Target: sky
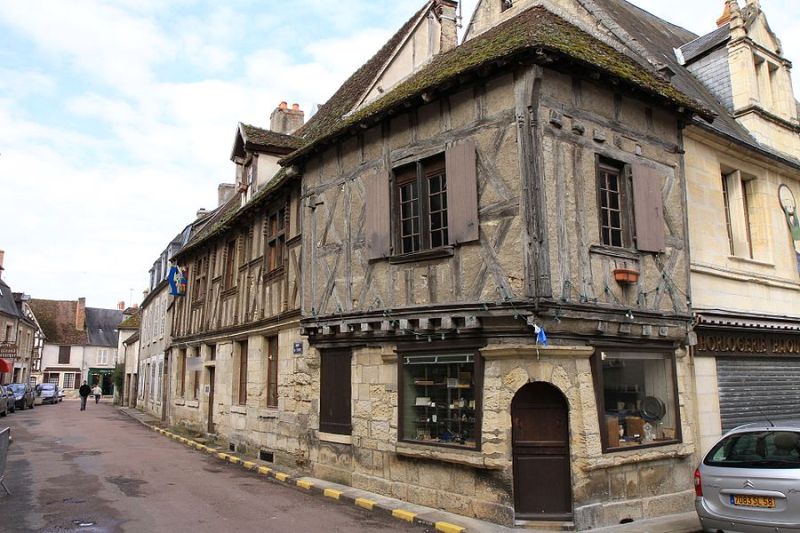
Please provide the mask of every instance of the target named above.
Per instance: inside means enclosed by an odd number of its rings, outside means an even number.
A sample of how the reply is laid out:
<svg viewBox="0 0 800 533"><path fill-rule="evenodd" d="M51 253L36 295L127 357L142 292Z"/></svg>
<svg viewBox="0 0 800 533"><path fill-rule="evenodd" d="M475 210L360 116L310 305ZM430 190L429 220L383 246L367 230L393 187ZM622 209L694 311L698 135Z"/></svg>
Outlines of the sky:
<svg viewBox="0 0 800 533"><path fill-rule="evenodd" d="M173 237L194 219L198 209L217 207L217 185L235 179L230 155L238 121L268 128L268 116L280 101L297 102L308 114L315 104L321 104L423 4L424 0L225 0L0 0L0 250L6 251L2 278L14 290L39 298L72 300L86 296L88 306L114 308L120 300L129 304L141 301L152 264ZM700 34L713 30L724 0L633 0L634 4ZM762 7L783 44L786 58L800 62L800 3L796 0L761 0ZM465 26L478 0L465 0L462 4Z"/></svg>

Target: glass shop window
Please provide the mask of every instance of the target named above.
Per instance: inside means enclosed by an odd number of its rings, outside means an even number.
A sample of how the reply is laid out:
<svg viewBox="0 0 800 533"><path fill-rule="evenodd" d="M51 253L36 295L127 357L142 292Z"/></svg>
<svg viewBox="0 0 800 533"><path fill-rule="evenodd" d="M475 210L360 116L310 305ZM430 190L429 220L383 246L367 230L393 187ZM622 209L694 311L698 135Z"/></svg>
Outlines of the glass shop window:
<svg viewBox="0 0 800 533"><path fill-rule="evenodd" d="M411 355L402 357L401 380L402 429L401 440L428 444L454 446L477 449L480 441L480 388L476 386L479 369L479 360L476 354L448 354L444 355Z"/></svg>
<svg viewBox="0 0 800 533"><path fill-rule="evenodd" d="M632 447L665 444L680 441L680 423L676 391L675 364L673 355L662 353L639 353L604 351L600 350L595 358L595 372L598 394L598 408L601 415L601 428L604 451L613 451Z"/></svg>

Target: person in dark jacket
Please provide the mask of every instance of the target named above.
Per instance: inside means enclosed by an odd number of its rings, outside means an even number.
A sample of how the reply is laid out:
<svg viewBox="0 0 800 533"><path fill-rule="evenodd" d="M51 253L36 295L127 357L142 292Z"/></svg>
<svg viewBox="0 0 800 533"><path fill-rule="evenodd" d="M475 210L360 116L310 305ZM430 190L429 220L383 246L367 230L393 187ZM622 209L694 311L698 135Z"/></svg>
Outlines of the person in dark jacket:
<svg viewBox="0 0 800 533"><path fill-rule="evenodd" d="M88 396L91 394L91 388L85 380L79 389L79 393L81 401L81 405L80 410L82 411L86 409L86 404Z"/></svg>

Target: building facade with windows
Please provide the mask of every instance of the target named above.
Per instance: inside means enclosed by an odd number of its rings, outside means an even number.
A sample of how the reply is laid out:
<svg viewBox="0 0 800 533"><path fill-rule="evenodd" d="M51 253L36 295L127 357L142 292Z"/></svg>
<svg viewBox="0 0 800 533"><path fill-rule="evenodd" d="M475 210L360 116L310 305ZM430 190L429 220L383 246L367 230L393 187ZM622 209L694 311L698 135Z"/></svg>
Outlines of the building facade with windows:
<svg viewBox="0 0 800 533"><path fill-rule="evenodd" d="M77 390L85 379L90 385L99 384L103 390L104 395L113 395L112 376L117 355L118 333L117 328L124 318L124 309L86 308L84 297L74 301L30 299L30 307L35 315L44 334L45 340L42 349L41 378L36 381L40 383L54 383L63 389L68 397L77 397Z"/></svg>
<svg viewBox="0 0 800 533"><path fill-rule="evenodd" d="M31 375L31 368L36 355L36 342L39 329L35 321L24 312L23 305L23 295L18 293L12 293L11 289L4 281L0 279L0 340L0 357L3 361L0 365L0 384L19 383L27 383ZM2 271L2 261L0 257L0 271Z"/></svg>
<svg viewBox="0 0 800 533"><path fill-rule="evenodd" d="M209 216L208 221L172 259L189 274L186 297L176 298L170 308L172 339L169 351L169 421L194 430L217 435L235 448L292 465L307 454L306 427L313 400L308 393L310 364L302 354L305 347L300 334L300 267L301 225L300 184L297 176L278 170L278 159L292 152L302 141L288 134L301 123L302 112L282 104L273 114L271 131L243 124L237 126L231 158L235 166L236 183L233 196L220 195L221 206Z"/></svg>
<svg viewBox="0 0 800 533"><path fill-rule="evenodd" d="M311 374L320 409L309 417L309 469L318 476L410 501L508 525L546 520L562 526L584 529L691 508L694 495L689 485L695 452L691 370L685 344L690 328L688 234L684 208L683 125L695 113L710 120L711 112L673 87L667 77L630 59L609 37L589 35L581 22L541 7L515 8L493 22L455 47L454 2L432 1L336 92L300 132L308 143L282 161L303 179L303 328L320 369ZM431 19L441 23L440 46L425 59L397 77L404 50L418 46Z"/></svg>

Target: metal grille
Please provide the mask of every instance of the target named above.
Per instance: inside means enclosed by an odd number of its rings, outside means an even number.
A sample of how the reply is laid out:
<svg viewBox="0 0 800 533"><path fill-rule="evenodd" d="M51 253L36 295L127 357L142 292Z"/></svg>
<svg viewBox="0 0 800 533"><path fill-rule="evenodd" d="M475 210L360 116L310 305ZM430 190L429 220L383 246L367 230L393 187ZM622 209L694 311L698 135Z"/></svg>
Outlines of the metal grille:
<svg viewBox="0 0 800 533"><path fill-rule="evenodd" d="M720 413L723 432L742 424L769 419L773 421L800 418L800 360L788 359L717 358L718 383L720 399Z"/></svg>

